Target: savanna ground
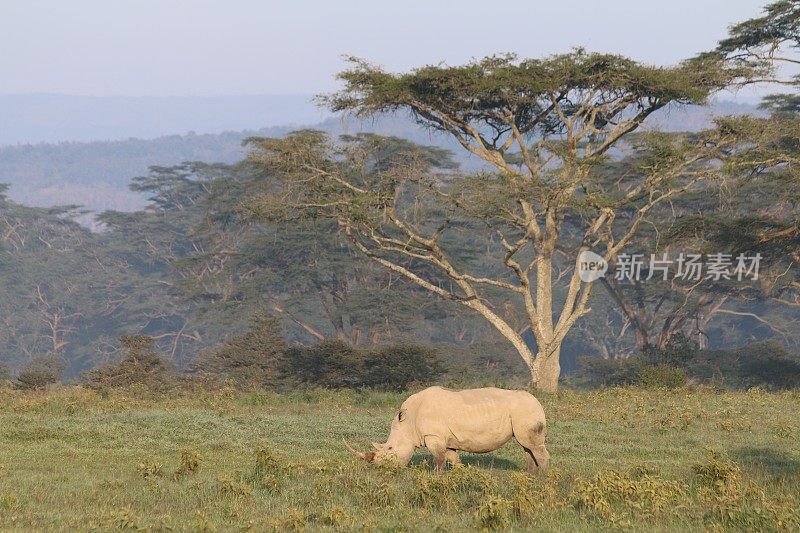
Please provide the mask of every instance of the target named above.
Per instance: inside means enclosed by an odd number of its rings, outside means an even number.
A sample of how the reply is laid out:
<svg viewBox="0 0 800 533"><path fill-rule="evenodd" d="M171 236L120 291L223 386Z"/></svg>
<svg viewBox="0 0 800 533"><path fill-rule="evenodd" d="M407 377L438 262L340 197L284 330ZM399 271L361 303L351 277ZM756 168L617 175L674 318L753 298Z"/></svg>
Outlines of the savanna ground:
<svg viewBox="0 0 800 533"><path fill-rule="evenodd" d="M567 391L542 398L549 421L548 445L553 465L546 476L531 478L523 473L524 455L513 441L494 454L461 456L465 464L439 476L431 472L430 455L419 450L409 469L378 469L349 456L342 444L343 436L361 448L386 437L391 418L405 393L301 391L286 395L232 391L176 393L158 397L144 390L130 389L103 395L80 388L66 387L44 392L0 391L0 528L61 530L122 528L166 530L299 530L456 531L493 528L520 530L797 530L800 526L800 392L787 393L617 389L594 392Z"/></svg>

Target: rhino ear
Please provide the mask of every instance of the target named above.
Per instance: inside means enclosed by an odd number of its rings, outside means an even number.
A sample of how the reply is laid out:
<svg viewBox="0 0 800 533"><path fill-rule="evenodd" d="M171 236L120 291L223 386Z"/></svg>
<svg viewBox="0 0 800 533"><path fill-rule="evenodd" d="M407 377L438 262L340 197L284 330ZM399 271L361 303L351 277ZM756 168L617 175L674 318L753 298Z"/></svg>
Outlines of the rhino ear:
<svg viewBox="0 0 800 533"><path fill-rule="evenodd" d="M372 445L375 450L382 450L384 446L384 445L379 443L373 442Z"/></svg>

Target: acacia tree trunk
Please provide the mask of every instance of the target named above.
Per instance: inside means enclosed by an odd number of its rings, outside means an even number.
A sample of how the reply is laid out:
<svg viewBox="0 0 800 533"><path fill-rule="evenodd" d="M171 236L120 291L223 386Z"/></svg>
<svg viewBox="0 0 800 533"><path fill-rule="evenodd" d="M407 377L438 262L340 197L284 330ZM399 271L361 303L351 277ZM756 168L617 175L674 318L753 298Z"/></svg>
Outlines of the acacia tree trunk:
<svg viewBox="0 0 800 533"><path fill-rule="evenodd" d="M553 251L555 247L555 237L551 234L549 239L540 245L541 251L536 261L536 316L531 316L533 327L534 336L537 342L538 351L533 370L532 386L536 389L551 392L557 392L560 369L559 359L561 340L555 338L553 319Z"/></svg>
<svg viewBox="0 0 800 533"><path fill-rule="evenodd" d="M511 328L503 321L489 320L501 334L509 340L528 367L531 377L531 388L548 392L557 392L560 375L560 358L561 340L554 340L548 343L543 342L535 354L523 337Z"/></svg>
<svg viewBox="0 0 800 533"><path fill-rule="evenodd" d="M470 300L464 303L480 313L514 346L529 369L532 387L546 392L557 392L560 375L560 352L563 339L579 317L588 312L586 305L590 292L589 284L582 283L576 269L570 281L568 294L559 318L556 324L553 315L553 302L552 255L550 251L554 245L554 239L550 248L544 247L544 253L537 258L536 265L537 274L535 287L531 287L526 278L522 278L525 292L523 296L531 330L537 346L537 353L533 353L528 344L510 325L479 300Z"/></svg>
<svg viewBox="0 0 800 533"><path fill-rule="evenodd" d="M560 344L555 349L551 350L549 354L545 352L539 352L536 358L534 368L532 371L532 384L535 389L547 392L557 392L560 375Z"/></svg>
<svg viewBox="0 0 800 533"><path fill-rule="evenodd" d="M600 281L612 299L625 316L634 332L636 346L638 350L644 350L650 343L650 334L646 322L646 310L642 307L635 309L625 298L618 284L613 277L609 278L603 277Z"/></svg>

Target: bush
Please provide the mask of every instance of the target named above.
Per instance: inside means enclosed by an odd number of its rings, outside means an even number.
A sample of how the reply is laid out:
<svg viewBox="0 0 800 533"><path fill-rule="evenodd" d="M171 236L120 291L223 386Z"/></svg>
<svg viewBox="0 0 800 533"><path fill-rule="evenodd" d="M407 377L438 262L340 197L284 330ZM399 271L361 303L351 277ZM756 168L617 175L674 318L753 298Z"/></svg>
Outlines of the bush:
<svg viewBox="0 0 800 533"><path fill-rule="evenodd" d="M480 505L475 513L476 521L480 528L484 530L508 529L510 525L512 514L512 501L496 496L488 496Z"/></svg>
<svg viewBox="0 0 800 533"><path fill-rule="evenodd" d="M281 370L283 375L293 381L330 388L339 388L358 387L360 380L356 368L359 364L360 355L357 349L342 340L326 340L312 346L293 346L288 349L281 363Z"/></svg>
<svg viewBox="0 0 800 533"><path fill-rule="evenodd" d="M649 388L666 388L670 389L682 387L687 384L688 378L684 369L661 363L657 365L645 366L641 369L637 380L637 384Z"/></svg>
<svg viewBox="0 0 800 533"><path fill-rule="evenodd" d="M464 384L485 383L491 382L496 383L510 380L527 379L530 371L514 349L509 349L508 343L495 341L481 341L468 344L441 344L437 346L445 361L449 362L450 375ZM523 383L519 385L525 387Z"/></svg>
<svg viewBox="0 0 800 533"><path fill-rule="evenodd" d="M369 351L365 353L361 363L364 386L385 388L393 390L405 390L412 382L431 382L443 374L444 370L438 358L438 353L434 348L411 344L400 344Z"/></svg>
<svg viewBox="0 0 800 533"><path fill-rule="evenodd" d="M311 347L299 346L290 347L282 360L282 373L285 378L292 381L329 388L353 388L370 387L403 390L414 381L427 382L432 381L444 372L435 349L409 344L404 344L372 349L360 349L338 340L327 340Z"/></svg>
<svg viewBox="0 0 800 533"><path fill-rule="evenodd" d="M623 386L636 384L653 387L680 387L690 379L696 382L743 389L754 387L769 389L787 389L800 387L800 356L787 350L785 346L773 341L755 343L733 350L698 350L694 342L681 336L675 336L665 348L648 347L640 355L624 360L607 360L596 358L578 358L579 368L573 378L578 384L594 386Z"/></svg>
<svg viewBox="0 0 800 533"><path fill-rule="evenodd" d="M788 351L786 347L774 341L765 341L751 344L733 350L712 350L700 351L686 366L688 375L699 382L716 384L741 389L757 387L773 390L787 389L800 387L800 357L795 353Z"/></svg>
<svg viewBox="0 0 800 533"><path fill-rule="evenodd" d="M792 354L782 345L773 341L764 341L766 342L755 343L735 351L735 357L739 364L738 371L739 384L744 388L749 388L759 386L774 389L788 389L800 386L800 359L796 354Z"/></svg>
<svg viewBox="0 0 800 533"><path fill-rule="evenodd" d="M637 383L644 366L643 361L637 357L633 357L626 359L605 359L594 357L579 357L577 360L578 368L573 378L579 383L577 384L608 387L617 386L628 386Z"/></svg>
<svg viewBox="0 0 800 533"><path fill-rule="evenodd" d="M574 376L579 384L594 386L625 386L638 385L648 387L678 388L686 384L688 377L685 367L696 357L698 352L696 343L682 335L676 335L662 348L648 346L638 355L623 359L602 359L594 357L578 357L578 370Z"/></svg>
<svg viewBox="0 0 800 533"><path fill-rule="evenodd" d="M698 351L698 344L680 333L670 338L665 347L648 346L643 349L641 356L645 363L649 365L667 365L671 367L685 368L689 362L695 358Z"/></svg>
<svg viewBox="0 0 800 533"><path fill-rule="evenodd" d="M231 340L220 347L215 348L200 356L192 367L192 371L212 374L220 378L233 380L237 385L244 387L270 387L276 385L280 378L280 362L287 348L283 335L281 321L275 317L267 314L260 314L253 318L250 329L244 334Z"/></svg>
<svg viewBox="0 0 800 533"><path fill-rule="evenodd" d="M154 353L154 342L151 337L143 335L121 336L120 341L126 352L122 359L117 362L104 364L83 374L83 382L92 389L99 389L129 386L133 384L144 384L151 388L157 389L166 388L175 377L174 367Z"/></svg>
<svg viewBox="0 0 800 533"><path fill-rule="evenodd" d="M283 337L280 320L270 315L260 315L255 318L249 331L219 347L212 349L197 359L190 369L197 373L234 381L238 386L276 388L302 384L334 389L374 387L401 391L414 381L430 381L444 373L435 349L411 344L402 344L370 349L357 348L339 340L326 340L312 346L299 345L288 347Z"/></svg>
<svg viewBox="0 0 800 533"><path fill-rule="evenodd" d="M651 364L643 356L635 356L627 359L604 359L593 357L582 357L577 360L579 367L575 375L575 380L579 385L600 386L605 387L637 385L652 388L677 388L685 385L688 380L686 370L664 363Z"/></svg>
<svg viewBox="0 0 800 533"><path fill-rule="evenodd" d="M42 356L30 360L19 372L16 379L16 387L23 389L39 389L58 382L62 379L65 366L61 359L54 356Z"/></svg>

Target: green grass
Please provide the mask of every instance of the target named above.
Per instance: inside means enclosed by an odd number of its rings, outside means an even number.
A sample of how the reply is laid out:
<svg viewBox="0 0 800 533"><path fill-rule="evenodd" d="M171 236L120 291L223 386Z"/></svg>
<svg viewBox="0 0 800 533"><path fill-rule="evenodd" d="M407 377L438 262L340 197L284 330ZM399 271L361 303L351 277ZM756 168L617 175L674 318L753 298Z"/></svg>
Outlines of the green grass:
<svg viewBox="0 0 800 533"><path fill-rule="evenodd" d="M548 417L552 468L546 477L530 478L523 473L524 457L515 442L492 454L462 456L467 467L433 475L429 455L421 450L407 469L378 469L356 460L341 446L343 436L364 449L371 441L385 439L392 416L405 394L311 391L285 395L229 391L184 393L158 397L144 390L115 391L105 397L80 388L62 388L46 392L0 391L0 528L57 530L122 528L166 530L306 530L457 531L490 528L561 531L611 529L654 530L797 530L800 526L800 393L724 393L707 390L649 391L633 389L564 393L541 397Z"/></svg>

